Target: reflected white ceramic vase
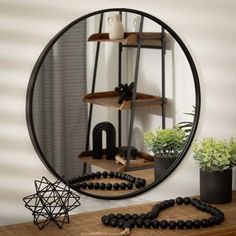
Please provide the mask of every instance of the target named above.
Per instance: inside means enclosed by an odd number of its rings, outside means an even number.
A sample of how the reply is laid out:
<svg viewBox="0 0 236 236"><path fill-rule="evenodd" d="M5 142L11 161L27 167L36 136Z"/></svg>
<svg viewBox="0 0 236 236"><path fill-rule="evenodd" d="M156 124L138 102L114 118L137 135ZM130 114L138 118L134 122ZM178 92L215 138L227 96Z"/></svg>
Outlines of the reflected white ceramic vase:
<svg viewBox="0 0 236 236"><path fill-rule="evenodd" d="M123 39L124 37L124 30L122 22L120 20L120 16L119 14L115 14L113 15L109 17L108 16L109 32L109 39Z"/></svg>

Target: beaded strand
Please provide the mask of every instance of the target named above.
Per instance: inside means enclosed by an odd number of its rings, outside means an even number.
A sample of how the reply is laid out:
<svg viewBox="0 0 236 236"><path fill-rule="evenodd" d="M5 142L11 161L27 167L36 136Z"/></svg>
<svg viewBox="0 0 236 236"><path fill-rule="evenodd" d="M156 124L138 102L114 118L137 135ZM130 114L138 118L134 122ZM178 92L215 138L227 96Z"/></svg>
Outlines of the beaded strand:
<svg viewBox="0 0 236 236"><path fill-rule="evenodd" d="M70 187L76 190L84 189L107 190L123 190L127 189L130 190L134 188L134 187L138 189L144 187L146 184L146 180L142 178L135 177L131 175L125 173L117 172L109 171L111 172L104 171L102 172L98 171L95 173L87 174L80 176L78 176L67 181ZM112 183L94 182L85 182L92 179L99 179L101 178L113 178L120 179L128 181L128 182L116 183L110 184Z"/></svg>
<svg viewBox="0 0 236 236"><path fill-rule="evenodd" d="M156 229L157 228L166 229L168 228L172 230L176 229L189 229L196 228L194 229L211 227L218 224L222 223L224 220L224 213L220 210L210 205L204 203L197 199L192 199L188 197L183 198L179 197L174 200L166 200L153 206L150 212L146 213L138 214L123 214L119 213L115 215L115 214L104 215L101 219L102 223L107 226L116 227L124 229L132 229L133 227L144 228L142 227L148 228L152 228ZM211 214L212 216L208 218L199 220L180 220L176 221L172 220L168 221L164 219L160 221L156 219L162 210L169 208L174 206L175 204L180 205L184 204L189 206L190 204L199 210Z"/></svg>

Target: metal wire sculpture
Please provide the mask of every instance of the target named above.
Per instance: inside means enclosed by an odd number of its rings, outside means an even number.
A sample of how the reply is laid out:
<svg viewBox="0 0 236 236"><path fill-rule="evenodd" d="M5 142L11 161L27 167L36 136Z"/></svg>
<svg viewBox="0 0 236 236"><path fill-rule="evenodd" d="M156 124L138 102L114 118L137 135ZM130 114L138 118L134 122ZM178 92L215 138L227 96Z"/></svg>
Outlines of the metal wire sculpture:
<svg viewBox="0 0 236 236"><path fill-rule="evenodd" d="M64 223L69 223L69 216L68 212L81 205L79 201L80 197L76 194L71 191L69 187L65 185L59 180L52 183L46 178L42 177L41 181L37 180L34 181L35 186L36 190L36 193L22 198L25 203L25 207L31 211L33 216L33 221L35 225L37 225L40 230L42 229L51 222L55 223L60 229L62 228Z"/></svg>

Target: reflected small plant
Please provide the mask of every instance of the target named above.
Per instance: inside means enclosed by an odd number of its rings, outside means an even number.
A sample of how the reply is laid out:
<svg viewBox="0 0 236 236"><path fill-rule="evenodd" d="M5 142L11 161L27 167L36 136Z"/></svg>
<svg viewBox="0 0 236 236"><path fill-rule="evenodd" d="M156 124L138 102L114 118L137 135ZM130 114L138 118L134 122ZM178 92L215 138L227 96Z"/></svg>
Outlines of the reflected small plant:
<svg viewBox="0 0 236 236"><path fill-rule="evenodd" d="M186 136L186 140L187 140L192 130L193 125L193 121L183 121L178 123L177 123L174 127L182 129L185 132ZM195 106L191 106L193 107L193 111L191 112L187 112L183 114L185 114L193 117L194 120L195 112Z"/></svg>
<svg viewBox="0 0 236 236"><path fill-rule="evenodd" d="M175 127L176 128L162 129L158 128L153 132L145 132L144 135L144 141L148 146L150 151L152 151L155 156L162 157L169 157L169 158L178 156L179 154L182 150L185 144L185 139L186 135L184 131L182 129Z"/></svg>

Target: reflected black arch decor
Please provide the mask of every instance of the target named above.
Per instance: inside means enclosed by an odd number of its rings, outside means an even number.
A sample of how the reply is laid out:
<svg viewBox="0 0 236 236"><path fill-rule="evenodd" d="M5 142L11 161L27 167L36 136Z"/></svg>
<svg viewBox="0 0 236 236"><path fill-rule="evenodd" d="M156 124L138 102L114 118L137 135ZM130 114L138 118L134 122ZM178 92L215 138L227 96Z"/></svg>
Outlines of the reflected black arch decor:
<svg viewBox="0 0 236 236"><path fill-rule="evenodd" d="M186 154L190 146L196 131L199 119L200 114L201 96L199 79L197 70L193 59L188 49L185 44L172 28L156 17L144 12L138 10L123 8L111 8L93 12L83 16L77 19L68 25L55 35L46 46L40 55L35 65L31 74L27 90L26 103L26 114L27 124L31 140L34 147L38 155L42 161L52 174L59 179L63 181L63 179L52 167L48 162L41 149L36 136L33 120L33 111L32 107L33 103L33 97L34 89L38 73L43 62L46 56L58 39L66 32L77 23L90 17L98 14L117 11L118 12L124 12L137 14L145 17L155 22L167 30L170 34L177 42L183 51L189 63L191 69L195 87L195 116L193 122L192 131L190 135L183 150L175 162L164 175L155 182L140 189L135 192L117 196L101 196L79 191L80 193L88 196L97 198L102 199L122 199L135 196L144 192L156 186L171 174L181 161Z"/></svg>
<svg viewBox="0 0 236 236"><path fill-rule="evenodd" d="M102 132L105 131L106 133L106 159L110 160L114 160L115 159L116 151L116 134L115 127L109 122L101 122L94 127L93 132L93 158L96 159L102 159L103 155L102 142Z"/></svg>

